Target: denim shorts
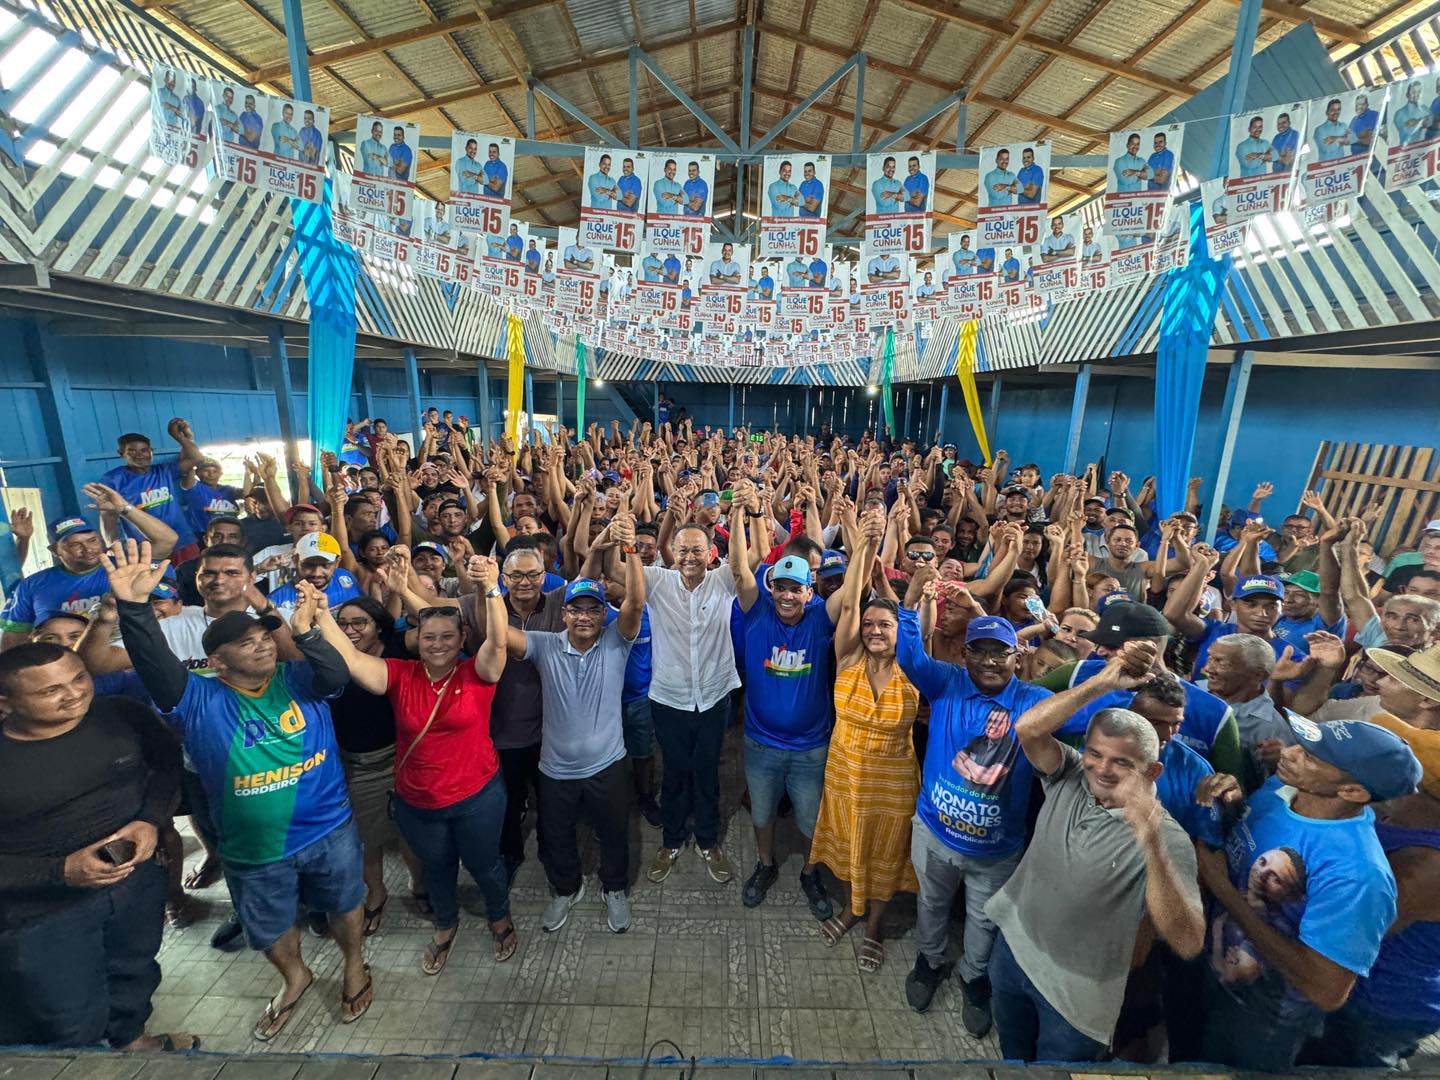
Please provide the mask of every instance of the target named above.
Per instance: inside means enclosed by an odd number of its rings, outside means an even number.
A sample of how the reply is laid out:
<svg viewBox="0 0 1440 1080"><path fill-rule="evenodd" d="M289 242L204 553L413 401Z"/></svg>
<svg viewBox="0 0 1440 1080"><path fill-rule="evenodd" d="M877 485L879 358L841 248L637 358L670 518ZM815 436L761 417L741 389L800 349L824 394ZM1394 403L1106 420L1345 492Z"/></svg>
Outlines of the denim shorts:
<svg viewBox="0 0 1440 1080"><path fill-rule="evenodd" d="M644 758L652 756L654 752L654 725L650 698L643 697L623 705L623 738L626 751L629 756L637 758Z"/></svg>
<svg viewBox="0 0 1440 1080"><path fill-rule="evenodd" d="M299 920L301 903L310 911L341 915L360 906L366 896L362 849L356 824L351 820L291 856L269 863L257 865L225 864L225 878L237 916L252 950L268 950Z"/></svg>
<svg viewBox="0 0 1440 1080"><path fill-rule="evenodd" d="M750 797L752 821L756 827L764 827L774 820L782 794L788 792L794 808L794 819L797 826L806 836L813 836L822 795L828 743L808 750L788 750L761 744L746 734L744 738L744 770Z"/></svg>

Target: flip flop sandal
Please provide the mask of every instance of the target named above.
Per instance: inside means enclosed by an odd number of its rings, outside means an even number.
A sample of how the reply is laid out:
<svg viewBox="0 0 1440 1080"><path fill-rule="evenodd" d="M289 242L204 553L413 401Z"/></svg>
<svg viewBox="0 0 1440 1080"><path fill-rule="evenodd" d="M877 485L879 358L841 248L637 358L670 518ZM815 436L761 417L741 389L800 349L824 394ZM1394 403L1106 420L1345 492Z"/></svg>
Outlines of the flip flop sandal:
<svg viewBox="0 0 1440 1080"><path fill-rule="evenodd" d="M190 1035L191 1045L182 1047L176 1044L174 1034L167 1033L159 1036L160 1042L159 1049L164 1052L182 1052L201 1049L201 1041L198 1036Z"/></svg>
<svg viewBox="0 0 1440 1080"><path fill-rule="evenodd" d="M513 922L499 933L492 931L494 942L494 958L497 963L503 963L512 957L518 948L519 940Z"/></svg>
<svg viewBox="0 0 1440 1080"><path fill-rule="evenodd" d="M363 914L364 919L363 926L363 937L373 936L379 930L385 906L388 902L388 898L375 908L365 908Z"/></svg>
<svg viewBox="0 0 1440 1080"><path fill-rule="evenodd" d="M426 975L437 976L444 968L448 960L448 955L458 934L458 927L448 940L439 944L432 942L426 946L422 959L422 969Z"/></svg>
<svg viewBox="0 0 1440 1080"><path fill-rule="evenodd" d="M269 1042L280 1033L288 1023L296 1008L315 981L313 973L310 980L295 998L277 1011L274 1007L274 999L267 1003L265 1011L252 1033L254 1038L263 1042Z"/></svg>
<svg viewBox="0 0 1440 1080"><path fill-rule="evenodd" d="M187 874L183 880L183 887L187 890L198 890L207 888L217 883L223 875L223 869L219 861L207 859Z"/></svg>
<svg viewBox="0 0 1440 1080"><path fill-rule="evenodd" d="M875 939L864 937L859 951L858 966L860 971L866 973L878 972L882 966L885 958L885 952L883 943Z"/></svg>
<svg viewBox="0 0 1440 1080"><path fill-rule="evenodd" d="M351 1013L350 1008L373 990L373 979L370 975L370 965L365 965L366 980L361 989L352 995L345 995L342 987L342 1011L340 1020L342 1024L350 1024L359 1020L368 1010L373 1003L373 993L371 999L359 1012Z"/></svg>
<svg viewBox="0 0 1440 1080"><path fill-rule="evenodd" d="M855 923L845 923L840 916L833 916L821 923L819 931L822 938L828 947L834 947L849 931Z"/></svg>

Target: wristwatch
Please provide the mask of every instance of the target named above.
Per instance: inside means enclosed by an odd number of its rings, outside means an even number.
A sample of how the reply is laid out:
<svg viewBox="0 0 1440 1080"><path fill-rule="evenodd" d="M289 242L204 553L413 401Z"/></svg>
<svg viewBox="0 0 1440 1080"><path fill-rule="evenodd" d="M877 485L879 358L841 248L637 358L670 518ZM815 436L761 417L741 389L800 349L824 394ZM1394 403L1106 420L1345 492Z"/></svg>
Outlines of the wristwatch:
<svg viewBox="0 0 1440 1080"><path fill-rule="evenodd" d="M485 595L486 598L497 598L504 595L498 585L495 585L486 590Z"/></svg>

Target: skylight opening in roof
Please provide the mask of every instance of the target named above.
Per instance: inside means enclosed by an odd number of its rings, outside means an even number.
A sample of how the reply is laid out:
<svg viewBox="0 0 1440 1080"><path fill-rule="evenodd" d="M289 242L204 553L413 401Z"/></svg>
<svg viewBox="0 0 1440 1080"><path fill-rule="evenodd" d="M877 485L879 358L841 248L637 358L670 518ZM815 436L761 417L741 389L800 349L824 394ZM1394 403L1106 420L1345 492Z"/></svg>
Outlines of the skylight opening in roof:
<svg viewBox="0 0 1440 1080"><path fill-rule="evenodd" d="M55 36L42 29L36 28L26 33L17 43L0 58L0 85L14 86L29 72L34 65L54 43Z"/></svg>
<svg viewBox="0 0 1440 1080"><path fill-rule="evenodd" d="M139 155L148 155L149 134L148 113L131 130L116 149L112 159L123 166L135 161Z"/></svg>
<svg viewBox="0 0 1440 1080"><path fill-rule="evenodd" d="M27 149L25 155L28 160L39 165L47 164L54 156L58 148L56 144L50 141L42 139L36 139Z"/></svg>
<svg viewBox="0 0 1440 1080"><path fill-rule="evenodd" d="M47 110L88 63L87 57L77 49L67 48L16 104L11 111L13 117L22 123L30 123Z"/></svg>
<svg viewBox="0 0 1440 1080"><path fill-rule="evenodd" d="M92 111L99 100L110 91L119 76L114 69L107 67L97 67L82 89L75 93L71 102L50 125L50 133L62 139L68 139ZM102 114L102 124L114 107Z"/></svg>
<svg viewBox="0 0 1440 1080"><path fill-rule="evenodd" d="M129 133L115 148L116 159L130 161L138 148L131 145L137 133L148 139L148 128L145 123L148 118L148 94L143 86L131 82L121 93L115 105L104 113L83 138L82 145L87 149L97 153L104 152L119 131L125 130ZM143 105L147 111L132 124L132 120Z"/></svg>
<svg viewBox="0 0 1440 1080"><path fill-rule="evenodd" d="M17 20L16 16L8 10L0 8L0 34L7 32L14 24Z"/></svg>

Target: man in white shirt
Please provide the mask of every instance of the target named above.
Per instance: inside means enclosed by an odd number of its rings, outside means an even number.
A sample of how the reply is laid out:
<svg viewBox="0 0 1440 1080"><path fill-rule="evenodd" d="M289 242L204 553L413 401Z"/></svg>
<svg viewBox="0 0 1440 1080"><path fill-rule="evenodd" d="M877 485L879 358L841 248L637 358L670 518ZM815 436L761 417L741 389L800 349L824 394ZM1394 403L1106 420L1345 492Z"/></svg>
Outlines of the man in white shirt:
<svg viewBox="0 0 1440 1080"><path fill-rule="evenodd" d="M712 879L722 884L733 879L733 867L719 847L719 758L729 714L729 693L740 686L729 623L737 586L728 564L709 571L712 541L707 531L696 524L679 528L672 539L676 568L645 567L647 603L651 622L652 674L650 693L655 732L665 763L660 801L663 824L662 844L647 875L652 882L666 879L689 838L688 820L693 816L696 847Z"/></svg>

